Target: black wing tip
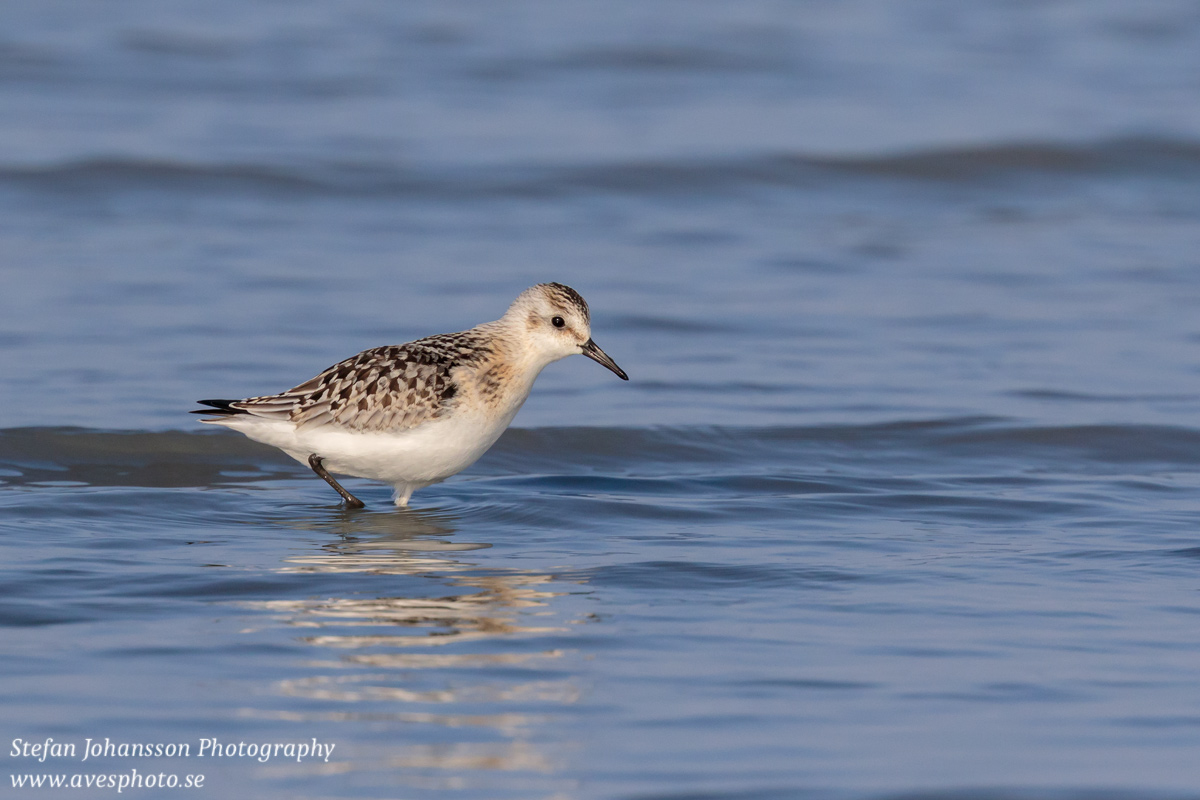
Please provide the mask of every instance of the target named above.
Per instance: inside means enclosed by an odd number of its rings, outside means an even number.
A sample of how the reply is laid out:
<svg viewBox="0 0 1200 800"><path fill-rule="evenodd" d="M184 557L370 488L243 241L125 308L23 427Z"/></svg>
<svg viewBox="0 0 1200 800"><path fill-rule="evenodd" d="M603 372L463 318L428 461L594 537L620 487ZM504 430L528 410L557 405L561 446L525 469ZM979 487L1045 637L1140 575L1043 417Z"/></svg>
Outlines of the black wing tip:
<svg viewBox="0 0 1200 800"><path fill-rule="evenodd" d="M189 413L206 415L211 416L231 416L247 414L245 410L233 408L232 405L237 400L211 399L195 401L202 405L209 406L210 408L191 410Z"/></svg>

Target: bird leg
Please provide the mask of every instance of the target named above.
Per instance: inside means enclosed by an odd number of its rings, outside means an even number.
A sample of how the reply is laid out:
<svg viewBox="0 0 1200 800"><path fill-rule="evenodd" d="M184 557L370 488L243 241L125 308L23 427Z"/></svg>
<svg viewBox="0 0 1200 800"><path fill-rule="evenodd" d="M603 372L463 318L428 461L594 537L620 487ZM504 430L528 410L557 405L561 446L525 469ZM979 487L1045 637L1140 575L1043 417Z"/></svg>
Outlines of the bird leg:
<svg viewBox="0 0 1200 800"><path fill-rule="evenodd" d="M411 498L413 492L416 487L411 484L400 484L395 487L396 491L394 501L395 505L400 508L407 508L409 499Z"/></svg>
<svg viewBox="0 0 1200 800"><path fill-rule="evenodd" d="M346 503L347 507L357 509L366 507L363 502L350 493L337 482L323 466L323 458L315 454L311 454L308 460L310 466L316 474L326 481L332 488L336 490Z"/></svg>

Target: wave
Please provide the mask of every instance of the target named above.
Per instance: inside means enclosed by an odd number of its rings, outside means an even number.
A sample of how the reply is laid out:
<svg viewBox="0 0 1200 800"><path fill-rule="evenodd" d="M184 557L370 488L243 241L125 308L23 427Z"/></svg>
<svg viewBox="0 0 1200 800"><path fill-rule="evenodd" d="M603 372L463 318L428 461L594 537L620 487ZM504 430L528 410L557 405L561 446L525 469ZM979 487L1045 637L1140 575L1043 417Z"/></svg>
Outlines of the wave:
<svg viewBox="0 0 1200 800"><path fill-rule="evenodd" d="M225 435L221 432L182 432L109 431L64 427L26 427L0 430L0 484L77 483L96 486L129 486L162 487L202 486L229 480L265 479L285 474L291 461L282 453L239 436Z"/></svg>
<svg viewBox="0 0 1200 800"><path fill-rule="evenodd" d="M732 475L744 491L770 490L782 481L791 489L817 481L823 466L908 474L914 471L974 472L978 465L1011 462L1026 468L1079 470L1159 467L1194 469L1200 462L1200 429L1155 425L1028 426L997 418L972 417L862 425L784 426L751 428L713 427L613 428L589 427L510 429L474 469L474 474L541 476L529 480L570 481L570 473L584 472L591 479L623 480L625 475L661 480L663 476ZM201 486L307 475L307 469L278 451L225 431L109 431L55 426L0 429L0 486L37 483L164 487Z"/></svg>
<svg viewBox="0 0 1200 800"><path fill-rule="evenodd" d="M853 177L897 180L966 182L1039 175L1065 176L1128 175L1194 179L1200 172L1200 142L1148 137L1113 139L1089 143L1031 142L928 149L868 156L768 153L725 157L633 160L594 164L416 167L379 162L278 165L245 163L211 164L139 158L92 158L52 164L0 166L0 183L34 190L105 192L139 190L222 193L245 192L292 196L370 196L460 199L523 196L535 197L597 192L660 194L731 191L744 186L800 187L824 180Z"/></svg>

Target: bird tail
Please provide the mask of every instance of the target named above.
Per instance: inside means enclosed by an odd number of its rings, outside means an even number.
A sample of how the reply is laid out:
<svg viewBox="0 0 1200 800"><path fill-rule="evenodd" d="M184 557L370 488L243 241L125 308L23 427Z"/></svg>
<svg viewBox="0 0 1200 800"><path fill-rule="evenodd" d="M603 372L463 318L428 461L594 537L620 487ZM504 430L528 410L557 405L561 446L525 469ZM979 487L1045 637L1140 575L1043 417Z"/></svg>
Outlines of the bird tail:
<svg viewBox="0 0 1200 800"><path fill-rule="evenodd" d="M211 408L195 409L188 413L207 415L213 417L225 417L243 415L249 413L245 410L232 407L238 400L208 399L196 401L200 404Z"/></svg>

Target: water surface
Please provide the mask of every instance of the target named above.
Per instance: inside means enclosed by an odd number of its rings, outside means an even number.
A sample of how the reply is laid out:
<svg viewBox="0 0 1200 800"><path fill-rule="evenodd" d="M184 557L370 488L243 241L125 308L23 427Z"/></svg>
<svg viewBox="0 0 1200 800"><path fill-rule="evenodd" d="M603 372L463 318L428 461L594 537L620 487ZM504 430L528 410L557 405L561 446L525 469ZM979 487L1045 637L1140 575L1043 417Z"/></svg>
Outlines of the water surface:
<svg viewBox="0 0 1200 800"><path fill-rule="evenodd" d="M1199 793L1200 323L1200 102L1200 13L1178 3L880 3L422 4L36 3L5 9L0 62L0 603L3 741L335 742L330 760L116 758L83 764L7 756L10 775L132 770L206 774L200 797L956 800L1197 798ZM324 483L287 457L186 417L194 399L280 391L359 350L496 319L519 290L544 279L572 284L591 302L595 338L632 376L628 384L583 358L549 367L510 432L472 469L416 495L412 511L388 509L388 487L349 481L369 509L348 514Z"/></svg>

